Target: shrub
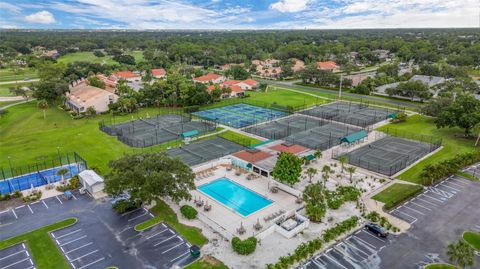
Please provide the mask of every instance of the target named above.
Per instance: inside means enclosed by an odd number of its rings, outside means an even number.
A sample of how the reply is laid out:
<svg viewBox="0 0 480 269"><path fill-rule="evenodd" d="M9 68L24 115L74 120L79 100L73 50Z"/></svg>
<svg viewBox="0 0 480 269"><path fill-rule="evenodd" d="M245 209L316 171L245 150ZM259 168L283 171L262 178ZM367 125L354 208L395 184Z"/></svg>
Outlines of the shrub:
<svg viewBox="0 0 480 269"><path fill-rule="evenodd" d="M80 185L80 183L78 175L73 176L69 181L69 184L71 189L77 189Z"/></svg>
<svg viewBox="0 0 480 269"><path fill-rule="evenodd" d="M141 206L141 202L138 200L131 200L123 199L125 200L120 200L116 202L113 206L113 208L117 213L121 214L138 208Z"/></svg>
<svg viewBox="0 0 480 269"><path fill-rule="evenodd" d="M42 192L40 191L37 191L33 192L27 196L23 197L23 201L26 202L31 202L36 201L40 199L42 195Z"/></svg>
<svg viewBox="0 0 480 269"><path fill-rule="evenodd" d="M448 176L457 172L461 168L475 163L480 161L480 151L474 151L461 154L458 154L454 157L432 165L428 165L424 167L421 174L421 178L423 179L424 185L432 185L438 181Z"/></svg>
<svg viewBox="0 0 480 269"><path fill-rule="evenodd" d="M342 234L350 230L356 226L358 222L358 217L354 216L344 221L337 224L336 226L329 229L325 230L323 235L322 237L325 242L329 242L337 237Z"/></svg>
<svg viewBox="0 0 480 269"><path fill-rule="evenodd" d="M14 192L12 196L14 198L19 198L23 196L23 193L20 191L18 190Z"/></svg>
<svg viewBox="0 0 480 269"><path fill-rule="evenodd" d="M255 237L250 237L244 240L242 240L238 237L234 237L232 240L232 247L235 252L241 255L248 255L252 253L256 250L257 240Z"/></svg>
<svg viewBox="0 0 480 269"><path fill-rule="evenodd" d="M7 194L3 195L3 200L10 200L11 198L11 194L9 193L5 193Z"/></svg>
<svg viewBox="0 0 480 269"><path fill-rule="evenodd" d="M181 212L184 217L188 219L195 219L198 213L196 209L188 205L183 205L180 209Z"/></svg>

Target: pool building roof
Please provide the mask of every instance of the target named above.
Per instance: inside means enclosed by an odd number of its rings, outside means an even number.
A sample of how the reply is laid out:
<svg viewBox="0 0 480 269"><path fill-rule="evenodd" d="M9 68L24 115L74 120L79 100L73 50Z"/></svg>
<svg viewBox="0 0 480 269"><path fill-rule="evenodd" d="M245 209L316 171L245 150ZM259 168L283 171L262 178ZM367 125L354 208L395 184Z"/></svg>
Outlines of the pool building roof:
<svg viewBox="0 0 480 269"><path fill-rule="evenodd" d="M309 151L309 149L303 146L297 144L293 144L288 142L283 142L285 143L278 144L271 147L269 148L272 150L279 152L286 152L291 153L296 155L302 153L306 151Z"/></svg>
<svg viewBox="0 0 480 269"><path fill-rule="evenodd" d="M233 154L233 156L240 159L250 163L255 163L271 157L273 156L273 155L267 152L259 150L260 149L252 148L254 149L249 149L240 151Z"/></svg>

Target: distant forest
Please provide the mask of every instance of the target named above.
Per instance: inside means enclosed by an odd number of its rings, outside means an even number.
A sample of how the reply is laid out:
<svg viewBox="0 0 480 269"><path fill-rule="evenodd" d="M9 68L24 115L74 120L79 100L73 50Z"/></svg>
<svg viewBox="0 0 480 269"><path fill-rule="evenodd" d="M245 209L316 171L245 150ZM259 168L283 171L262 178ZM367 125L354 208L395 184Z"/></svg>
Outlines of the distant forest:
<svg viewBox="0 0 480 269"><path fill-rule="evenodd" d="M348 53L357 52L359 58L369 63L375 63L376 59L373 50L382 49L391 51L402 61L413 60L418 63L445 61L449 64L457 66L480 66L480 31L476 29L400 29L398 30L321 30L271 31L109 31L76 31L4 30L0 31L0 60L7 62L20 54L29 55L35 46L41 46L47 49L56 49L62 55L75 51L114 50L130 51L137 50L149 51L164 62L183 62L194 65L211 66L228 63L239 63L271 57L281 60L296 58L309 62L328 59L330 55L336 55L337 63L348 62Z"/></svg>

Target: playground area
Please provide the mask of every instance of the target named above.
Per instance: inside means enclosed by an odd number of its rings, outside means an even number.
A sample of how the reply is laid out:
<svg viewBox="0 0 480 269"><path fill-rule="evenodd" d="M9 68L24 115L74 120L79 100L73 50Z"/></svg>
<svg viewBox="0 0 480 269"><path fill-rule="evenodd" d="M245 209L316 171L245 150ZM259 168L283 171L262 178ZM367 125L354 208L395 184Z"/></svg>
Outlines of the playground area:
<svg viewBox="0 0 480 269"><path fill-rule="evenodd" d="M302 114L339 122L359 126L364 128L395 116L401 110L394 110L381 108L371 107L366 104L362 104L342 102L337 102L319 106L299 112Z"/></svg>
<svg viewBox="0 0 480 269"><path fill-rule="evenodd" d="M242 103L238 103L240 104L229 105L218 108L209 109L196 112L192 113L194 115L204 119L220 123L229 126L236 128L241 128L255 124L267 121L286 116L288 113L284 111L260 107Z"/></svg>
<svg viewBox="0 0 480 269"><path fill-rule="evenodd" d="M245 147L241 145L226 139L219 137L213 137L215 138L207 139L196 142L180 147L167 150L168 155L173 158L178 157L184 162L188 165L191 166L199 164L228 155L235 152L245 149Z"/></svg>
<svg viewBox="0 0 480 269"><path fill-rule="evenodd" d="M119 124L107 125L103 122L100 123L100 129L110 135L117 136L118 139L129 146L143 148L183 138L182 135L186 133L193 133L196 135L208 132L215 130L215 125L211 123L202 121L192 121L191 117L187 117L179 114L167 114L163 115L158 115L154 117L147 117L143 119L134 120Z"/></svg>
<svg viewBox="0 0 480 269"><path fill-rule="evenodd" d="M353 165L375 172L385 175L391 176L402 170L424 156L440 147L440 144L433 144L396 137L391 136L387 136L376 141L345 154L348 158L348 162Z"/></svg>

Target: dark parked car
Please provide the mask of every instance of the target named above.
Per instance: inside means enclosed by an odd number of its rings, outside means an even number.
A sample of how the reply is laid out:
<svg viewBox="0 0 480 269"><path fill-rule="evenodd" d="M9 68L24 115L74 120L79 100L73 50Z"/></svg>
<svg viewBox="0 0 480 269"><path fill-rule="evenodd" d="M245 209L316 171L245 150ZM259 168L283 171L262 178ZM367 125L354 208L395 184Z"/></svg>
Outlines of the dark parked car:
<svg viewBox="0 0 480 269"><path fill-rule="evenodd" d="M380 237L387 237L389 233L382 227L376 224L372 223L369 223L365 225L365 226L369 231L375 234Z"/></svg>

